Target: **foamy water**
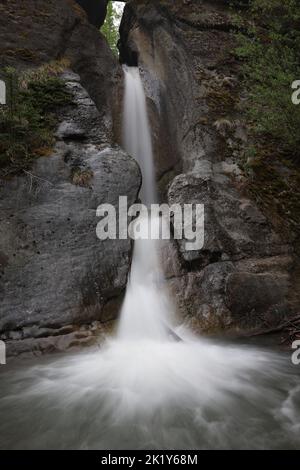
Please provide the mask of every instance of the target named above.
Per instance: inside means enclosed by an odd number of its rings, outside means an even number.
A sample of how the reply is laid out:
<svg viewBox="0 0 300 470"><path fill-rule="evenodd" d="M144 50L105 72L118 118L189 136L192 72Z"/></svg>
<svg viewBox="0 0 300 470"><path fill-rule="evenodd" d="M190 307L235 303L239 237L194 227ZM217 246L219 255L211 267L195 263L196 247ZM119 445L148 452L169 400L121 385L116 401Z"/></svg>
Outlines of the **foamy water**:
<svg viewBox="0 0 300 470"><path fill-rule="evenodd" d="M181 329L176 331L184 341L143 339L109 340L102 350L43 360L40 365L24 364L0 374L0 448L5 449L190 449L300 448L300 386L297 368L289 365L290 357L255 348L220 344L192 337L188 332Z"/></svg>

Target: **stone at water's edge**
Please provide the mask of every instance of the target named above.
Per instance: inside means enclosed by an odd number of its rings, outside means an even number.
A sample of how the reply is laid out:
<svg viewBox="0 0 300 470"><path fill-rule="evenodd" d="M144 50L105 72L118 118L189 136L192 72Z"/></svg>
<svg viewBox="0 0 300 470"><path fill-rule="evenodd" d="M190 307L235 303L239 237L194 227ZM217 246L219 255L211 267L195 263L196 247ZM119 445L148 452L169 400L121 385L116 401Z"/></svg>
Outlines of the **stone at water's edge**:
<svg viewBox="0 0 300 470"><path fill-rule="evenodd" d="M180 310L190 324L201 330L240 329L276 325L286 316L298 312L300 290L295 269L298 261L293 251L293 246L274 231L270 222L253 201L240 190L243 185L243 177L239 168L235 149L248 138L242 124L243 116L234 108L239 99L238 87L239 67L232 54L235 44L234 28L228 2L216 2L191 0L183 4L182 0L165 0L161 2L149 2L145 0L132 0L125 8L121 29L121 53L124 61L138 58L143 75L149 103L150 117L154 138L154 151L161 192L170 203L194 203L205 204L205 243L203 251L185 252L185 243L172 244L164 254L169 285L173 292Z"/></svg>

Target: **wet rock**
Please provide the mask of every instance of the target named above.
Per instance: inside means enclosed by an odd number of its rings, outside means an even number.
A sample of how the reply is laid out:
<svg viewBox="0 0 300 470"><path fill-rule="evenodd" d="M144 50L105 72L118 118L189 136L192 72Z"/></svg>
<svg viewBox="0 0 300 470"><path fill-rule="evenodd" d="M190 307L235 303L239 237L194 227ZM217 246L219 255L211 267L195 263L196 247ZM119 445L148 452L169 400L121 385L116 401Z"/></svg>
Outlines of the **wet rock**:
<svg viewBox="0 0 300 470"><path fill-rule="evenodd" d="M63 333L60 331L49 331L46 335L26 337L21 340L15 337L7 340L6 344L8 360L9 365L13 361L15 357L30 358L34 356L40 356L44 354L59 353L67 351L78 350L84 348L99 347L103 342L109 329L98 322L96 326L93 322L93 326L85 325L79 329L75 329L74 327L70 327L71 331ZM56 333L53 335L50 333Z"/></svg>

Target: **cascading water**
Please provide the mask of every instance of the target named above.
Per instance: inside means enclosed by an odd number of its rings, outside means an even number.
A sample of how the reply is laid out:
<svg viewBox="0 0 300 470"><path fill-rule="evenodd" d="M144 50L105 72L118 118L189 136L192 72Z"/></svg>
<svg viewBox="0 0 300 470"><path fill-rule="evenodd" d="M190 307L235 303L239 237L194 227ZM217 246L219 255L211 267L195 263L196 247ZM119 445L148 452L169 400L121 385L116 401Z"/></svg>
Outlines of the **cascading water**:
<svg viewBox="0 0 300 470"><path fill-rule="evenodd" d="M155 175L153 157L151 136L147 111L145 94L139 70L137 67L129 67L125 65L123 68L124 72L125 84L123 127L123 143L126 151L137 160L140 165L143 177L143 183L141 191L141 198L144 204L150 204L156 202L155 179Z"/></svg>
<svg viewBox="0 0 300 470"><path fill-rule="evenodd" d="M148 241L135 242L132 269L117 335L108 340L101 350L42 360L37 364L27 364L0 370L0 449L243 449L257 449L300 448L300 386L296 367L292 367L289 356L255 347L225 344L196 338L182 327L176 329L183 341L177 341L167 332L172 308L165 292L155 243ZM144 175L143 197L148 204L154 200L154 176L150 134L147 120L145 98L138 69L125 69L125 120L126 126L125 145L129 152L138 158ZM142 231L147 229L146 219L142 225Z"/></svg>
<svg viewBox="0 0 300 470"><path fill-rule="evenodd" d="M124 304L121 314L119 333L119 338L134 338L138 341L142 338L161 339L168 337L168 325L172 308L170 302L161 282L163 277L158 258L158 240L148 239L150 224L159 226L160 220L152 220L145 218L139 221L141 238L135 241L132 266ZM125 87L123 129L123 139L125 150L137 160L141 168L143 179L141 194L142 202L148 205L156 201L155 180L155 175L150 128L147 113L146 100L140 73L138 67L130 67L124 66Z"/></svg>

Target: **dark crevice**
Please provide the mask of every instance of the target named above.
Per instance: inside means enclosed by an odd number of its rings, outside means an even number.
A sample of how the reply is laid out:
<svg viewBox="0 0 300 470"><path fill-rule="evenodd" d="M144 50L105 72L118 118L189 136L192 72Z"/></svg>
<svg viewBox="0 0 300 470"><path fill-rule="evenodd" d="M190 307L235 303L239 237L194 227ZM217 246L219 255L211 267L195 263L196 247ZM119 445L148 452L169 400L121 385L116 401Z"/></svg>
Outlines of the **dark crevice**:
<svg viewBox="0 0 300 470"><path fill-rule="evenodd" d="M187 270L189 272L201 271L203 269L207 266L211 264L217 263L222 261L222 252L217 251L215 252L211 252L207 250L202 250L201 255L196 259L188 261L184 261L184 266Z"/></svg>
<svg viewBox="0 0 300 470"><path fill-rule="evenodd" d="M103 1L95 0L75 0L86 13L88 17L90 23L92 24L99 29L103 24L105 20L107 12L107 8L108 0L101 0Z"/></svg>

